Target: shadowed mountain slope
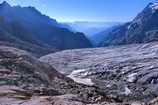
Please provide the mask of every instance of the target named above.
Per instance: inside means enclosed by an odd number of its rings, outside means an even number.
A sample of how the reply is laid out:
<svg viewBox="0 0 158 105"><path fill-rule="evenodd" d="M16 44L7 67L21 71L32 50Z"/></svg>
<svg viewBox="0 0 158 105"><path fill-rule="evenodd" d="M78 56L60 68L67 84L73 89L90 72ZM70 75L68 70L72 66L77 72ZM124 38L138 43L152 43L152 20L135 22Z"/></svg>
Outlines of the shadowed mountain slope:
<svg viewBox="0 0 158 105"><path fill-rule="evenodd" d="M81 33L77 33L72 32L65 28L62 28L63 26L57 23L56 20L49 18L49 17L42 14L37 10L33 7L29 7L11 6L6 2L3 2L0 6L0 42L5 45L9 45L23 49L29 51L34 54L39 56L47 54L51 52L60 50L69 49L81 48L92 47L92 46L88 39Z"/></svg>

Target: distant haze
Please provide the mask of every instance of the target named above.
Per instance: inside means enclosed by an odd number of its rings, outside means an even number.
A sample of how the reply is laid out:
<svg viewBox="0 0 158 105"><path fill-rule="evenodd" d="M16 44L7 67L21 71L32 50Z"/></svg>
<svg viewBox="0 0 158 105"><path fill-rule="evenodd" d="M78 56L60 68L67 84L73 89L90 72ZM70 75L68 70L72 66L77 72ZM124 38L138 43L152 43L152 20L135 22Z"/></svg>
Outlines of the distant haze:
<svg viewBox="0 0 158 105"><path fill-rule="evenodd" d="M107 29L108 28L122 23L120 22L97 22L83 21L78 21L74 22L69 22L65 23L67 24L71 27L72 27L73 30L76 31L85 33L87 37L93 36L94 35L102 31Z"/></svg>

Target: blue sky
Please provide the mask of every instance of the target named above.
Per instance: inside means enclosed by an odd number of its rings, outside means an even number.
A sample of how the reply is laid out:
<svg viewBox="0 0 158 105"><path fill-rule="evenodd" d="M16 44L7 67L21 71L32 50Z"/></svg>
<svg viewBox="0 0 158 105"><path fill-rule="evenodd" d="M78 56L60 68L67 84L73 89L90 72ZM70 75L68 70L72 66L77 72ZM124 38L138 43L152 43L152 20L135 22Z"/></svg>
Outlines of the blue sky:
<svg viewBox="0 0 158 105"><path fill-rule="evenodd" d="M35 7L42 12L42 13L47 15L58 20L59 21L64 21L68 22L73 21L129 21L135 17L149 2L158 1L158 0L6 0L8 2L12 5L30 6L34 6ZM0 2L4 1L4 0L0 0Z"/></svg>

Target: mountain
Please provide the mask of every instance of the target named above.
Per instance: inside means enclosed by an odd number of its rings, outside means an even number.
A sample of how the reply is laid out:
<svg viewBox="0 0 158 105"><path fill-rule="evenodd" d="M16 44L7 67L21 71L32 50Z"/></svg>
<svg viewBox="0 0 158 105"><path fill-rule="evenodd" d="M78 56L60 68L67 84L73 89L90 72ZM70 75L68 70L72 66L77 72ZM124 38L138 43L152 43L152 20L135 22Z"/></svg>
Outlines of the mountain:
<svg viewBox="0 0 158 105"><path fill-rule="evenodd" d="M128 45L116 46L97 48L84 49L72 50L68 50L55 53L44 56L40 58L40 61L49 63L49 64L53 65L56 70L66 75L71 78L75 81L79 83L82 83L92 85L98 87L103 90L106 94L117 98L126 102L148 102L153 99L153 98L158 97L158 66L157 61L158 63L158 55L157 57L158 51L158 42L151 42L153 43L139 44L132 44Z"/></svg>
<svg viewBox="0 0 158 105"><path fill-rule="evenodd" d="M134 20L119 27L115 29L111 32L109 34L100 45L101 46L116 45L123 44L140 43L148 42L153 41L157 41L158 37L158 19L157 21L158 15L158 3L149 3L145 9L142 12L138 14Z"/></svg>
<svg viewBox="0 0 158 105"><path fill-rule="evenodd" d="M120 26L121 25L114 25L116 26L112 26L108 28L104 29L104 31L100 32L89 37L89 40L92 42L93 46L97 47L100 46L100 42L101 44L104 40L109 34L111 32L116 28Z"/></svg>
<svg viewBox="0 0 158 105"><path fill-rule="evenodd" d="M23 49L29 51L35 55L36 55L40 56L54 51L68 49L92 47L91 43L90 42L85 36L83 33L75 32L77 33L72 32L69 30L65 28L55 20L50 18L49 17L42 14L37 10L33 7L29 7L11 6L6 2L3 2L0 6L0 34L1 32L0 39L0 43L5 44L3 45L8 45Z"/></svg>
<svg viewBox="0 0 158 105"><path fill-rule="evenodd" d="M105 29L113 26L116 25L120 24L122 22L98 22L84 21L75 21L77 22L65 23L68 24L71 28L72 26L72 28L74 31L83 32L87 37L91 39L92 36L100 32L105 30Z"/></svg>

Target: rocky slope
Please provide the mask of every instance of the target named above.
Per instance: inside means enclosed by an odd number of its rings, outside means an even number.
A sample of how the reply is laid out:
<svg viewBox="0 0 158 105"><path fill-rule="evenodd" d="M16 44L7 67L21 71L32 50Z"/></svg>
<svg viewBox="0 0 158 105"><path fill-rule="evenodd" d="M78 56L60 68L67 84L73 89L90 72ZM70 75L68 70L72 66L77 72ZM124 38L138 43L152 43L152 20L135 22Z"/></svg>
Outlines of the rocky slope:
<svg viewBox="0 0 158 105"><path fill-rule="evenodd" d="M116 103L123 102L121 101L115 97L107 96L99 89L93 86L89 86L81 84L76 83L71 79L66 77L58 72L51 66L49 64L43 63L39 61L34 57L33 57L28 53L24 51L15 48L3 46L0 46L0 105L53 105L94 105L99 105L102 103L106 105L105 103Z"/></svg>
<svg viewBox="0 0 158 105"><path fill-rule="evenodd" d="M150 102L147 104L141 104L134 102L136 103L128 104L124 104L112 102L111 103L107 102L105 102L99 103L99 102L94 104L92 103L86 103L80 100L77 96L68 94L69 95L52 96L33 96L28 92L25 90L21 89L17 87L13 87L3 86L4 87L0 87L1 92L0 93L1 97L0 95L0 104L3 105L157 105L158 103L158 99L155 99Z"/></svg>
<svg viewBox="0 0 158 105"><path fill-rule="evenodd" d="M88 84L85 85L76 83L72 80L71 79L66 77L58 72L51 66L45 63L43 63L39 61L28 53L24 51L9 47L4 46L0 46L0 104L3 105L127 105L127 103L130 105L145 105L147 104L141 104L138 102L133 101L131 102L127 102L123 99L121 97L117 97L114 93L108 94L106 92L94 86L87 86ZM72 75L75 78L87 79L87 75L84 74L88 71L83 71L84 73L83 74L78 72L76 76ZM157 105L158 101L155 99L149 103L152 103L147 105ZM92 79L93 75L89 75L88 79L89 78L91 78L93 83L102 83L100 82L96 82ZM104 82L106 87L110 85L111 84L107 85L105 79L100 79L100 81ZM128 79L131 84L130 86L136 86L132 84L133 79ZM154 78L152 83L156 83L156 79ZM147 98L151 98L152 93ZM100 72L99 73L98 71L98 75L95 75L97 78ZM150 73L148 75L152 75L153 72ZM152 86L150 83L148 86ZM114 90L114 88L110 88L113 90ZM153 87L153 89L157 89L155 88ZM138 87L138 91L139 93L139 89ZM78 50L74 51L77 52ZM91 71L94 72L95 70ZM82 76L83 78L79 77ZM114 83L114 80L113 82L110 83ZM108 90L111 91L109 88ZM67 68L66 65L65 68ZM153 74L156 75L156 73ZM146 77L149 78L148 76ZM157 84L153 85L154 86ZM145 86L147 85L142 85ZM153 98L155 97L154 95Z"/></svg>
<svg viewBox="0 0 158 105"><path fill-rule="evenodd" d="M136 16L136 18L132 21L121 26L115 29L106 36L108 37L105 37L103 42L99 45L102 46L117 45L124 44L141 43L153 41L157 41L158 35L158 19L157 21L158 15L158 3L154 2L156 3L149 3L145 9L140 13Z"/></svg>
<svg viewBox="0 0 158 105"><path fill-rule="evenodd" d="M118 97L123 100L128 102L131 101L140 101L147 102L152 99L158 96L158 86L157 88L158 82L158 64L157 66L158 58L157 56L158 52L158 42L154 42L156 43L141 44L137 44L122 46L102 48L87 49L75 50L71 50L63 51L58 53L50 54L46 56L40 58L41 61L46 62L52 65L60 72L75 80L76 82L83 83L89 85L93 85L98 87L103 90L106 94Z"/></svg>
<svg viewBox="0 0 158 105"><path fill-rule="evenodd" d="M21 49L26 50L34 54L39 56L47 54L54 51L68 49L92 47L90 41L86 38L84 34L76 32L77 33L72 32L65 28L62 27L64 26L56 22L56 20L52 19L47 16L44 15L37 10L33 7L29 7L11 6L6 2L3 2L0 6L0 43L4 45L8 45L16 47Z"/></svg>

